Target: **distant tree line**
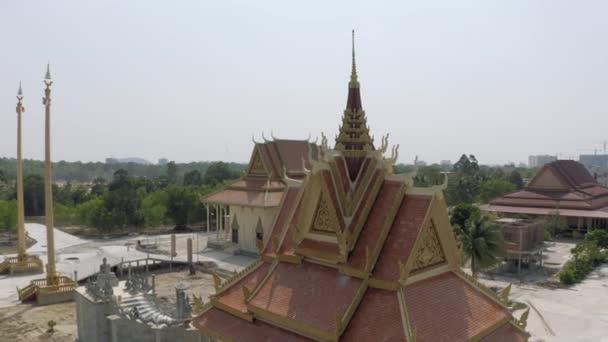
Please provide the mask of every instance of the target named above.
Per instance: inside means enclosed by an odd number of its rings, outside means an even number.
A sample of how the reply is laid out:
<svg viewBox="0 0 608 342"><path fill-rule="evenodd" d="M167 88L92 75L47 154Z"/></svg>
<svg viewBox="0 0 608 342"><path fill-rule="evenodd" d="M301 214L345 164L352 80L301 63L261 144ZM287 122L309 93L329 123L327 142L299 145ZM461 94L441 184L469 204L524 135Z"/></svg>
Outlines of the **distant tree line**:
<svg viewBox="0 0 608 342"><path fill-rule="evenodd" d="M166 165L162 165L126 163L80 162L72 162L60 161L53 163L53 180L65 182L89 182L96 178L102 178L108 180L112 178L115 171L122 169L127 171L129 175L145 177L151 179L166 176L173 177L175 181L181 180L188 173L195 170L204 175L209 167L215 162L170 163ZM14 180L16 172L16 160L11 158L0 158L0 182ZM26 159L24 162L24 175L38 175L42 176L44 173L44 161ZM225 163L230 169L237 170L245 170L247 164L237 163ZM167 172L167 165L173 165L175 172L170 175Z"/></svg>
<svg viewBox="0 0 608 342"><path fill-rule="evenodd" d="M480 165L474 155L463 154L455 164L449 167L436 164L426 166L418 166L414 181L416 186L425 187L442 184L447 173L448 179L448 185L445 194L448 205L453 206L462 203L486 203L490 200L516 190L523 188L524 184L524 178L531 178L535 173L536 169L520 168L513 165L497 166L490 166ZM399 164L395 168L395 173L403 173L413 171L415 166Z"/></svg>
<svg viewBox="0 0 608 342"><path fill-rule="evenodd" d="M204 211L199 202L199 195L204 195L216 189L227 181L240 177L243 173L243 169L240 165L221 162L210 163L203 173L196 168L185 172L181 169L185 164L176 164L171 162L163 167L164 173L154 177L150 177L132 174L126 169L117 169L109 179L100 177L73 184L69 181L61 187L53 183L55 222L59 225L75 225L93 227L107 233L115 229L154 227L162 225L172 225L182 228L193 222L202 222ZM44 180L40 174L27 174L24 179L25 216L44 216ZM0 229L14 229L12 218L16 218L16 207L14 182L4 176L0 180Z"/></svg>

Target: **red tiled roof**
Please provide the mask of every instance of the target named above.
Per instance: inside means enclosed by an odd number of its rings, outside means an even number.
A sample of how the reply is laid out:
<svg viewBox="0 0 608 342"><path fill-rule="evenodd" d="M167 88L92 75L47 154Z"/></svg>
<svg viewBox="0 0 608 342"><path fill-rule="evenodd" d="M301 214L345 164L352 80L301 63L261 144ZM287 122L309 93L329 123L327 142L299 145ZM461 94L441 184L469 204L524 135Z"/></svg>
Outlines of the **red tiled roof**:
<svg viewBox="0 0 608 342"><path fill-rule="evenodd" d="M388 236L380 254L373 273L374 277L385 280L394 281L399 280L399 261L406 262L410 254L421 228L423 221L430 206L432 197L428 195L416 195L406 194L392 225Z"/></svg>
<svg viewBox="0 0 608 342"><path fill-rule="evenodd" d="M234 309L241 312L246 313L247 311L246 305L244 301L244 295L242 287L245 286L251 291L254 289L267 273L270 267L268 263L263 263L253 271L237 282L230 285L230 287L216 296L217 301Z"/></svg>
<svg viewBox="0 0 608 342"><path fill-rule="evenodd" d="M366 204L370 202L374 203L378 194L381 189L375 188L374 183L372 183L367 186L358 206L355 212L352 220L348 227L351 233L354 233L354 227L358 224L360 219L364 220L367 218L361 216L364 214L362 209ZM383 182L383 170L376 170L372 178L377 181Z"/></svg>
<svg viewBox="0 0 608 342"><path fill-rule="evenodd" d="M251 322L238 318L216 308L212 308L196 318L193 323L197 328L204 327L213 331L223 336L229 337L236 342L269 342L273 341L280 342L286 341L293 342L302 342L311 340L288 331L281 329L258 320Z"/></svg>
<svg viewBox="0 0 608 342"><path fill-rule="evenodd" d="M341 338L341 341L377 341L381 342L396 341L406 341L403 326L399 302L398 301L397 292L368 288L360 304Z"/></svg>
<svg viewBox="0 0 608 342"><path fill-rule="evenodd" d="M276 220L272 229L269 241L271 241L273 238L280 242L280 238L285 230L288 228L288 224L290 215L296 203L299 188L289 188L286 194L281 208L279 212ZM271 243L267 243L264 253L276 253L279 246L274 246Z"/></svg>
<svg viewBox="0 0 608 342"><path fill-rule="evenodd" d="M255 190L276 189L280 189L285 186L282 182L278 181L272 181L268 182L268 178L264 177L247 176L230 184L228 188L243 190Z"/></svg>
<svg viewBox="0 0 608 342"><path fill-rule="evenodd" d="M480 209L485 211L518 214L543 215L555 215L557 210L560 216L567 217L576 217L599 218L608 218L608 207L604 207L599 209L593 210L560 209L552 208L526 207L495 205L491 204L489 205L481 205Z"/></svg>
<svg viewBox="0 0 608 342"><path fill-rule="evenodd" d="M349 259L350 266L361 270L365 266L366 250L366 246L370 253L373 252L377 244L384 242L379 240L382 231L384 220L391 208L400 205L396 203L402 183L398 182L385 180L375 200L367 218L367 220L359 236Z"/></svg>
<svg viewBox="0 0 608 342"><path fill-rule="evenodd" d="M506 323L506 324L480 340L482 342L524 342L528 341L528 336L524 333L515 327L510 323Z"/></svg>
<svg viewBox="0 0 608 342"><path fill-rule="evenodd" d="M350 180L348 174L347 167L343 156L338 156L334 158L337 170L338 170L338 175L335 175L339 178L338 183L342 186L344 193L348 193L350 184Z"/></svg>
<svg viewBox="0 0 608 342"><path fill-rule="evenodd" d="M435 342L448 341L465 341L480 334L500 321L508 318L507 310L503 308L478 290L450 271L409 285L405 289L405 299L410 323L418 341L431 341Z"/></svg>
<svg viewBox="0 0 608 342"><path fill-rule="evenodd" d="M254 297L248 302L251 306L260 308L280 316L299 321L325 331L334 331L336 327L336 315L343 315L351 304L357 291L362 284L360 280L339 274L336 269L304 261L303 263L298 265L285 263L279 263L275 269Z"/></svg>
<svg viewBox="0 0 608 342"><path fill-rule="evenodd" d="M546 165L546 166L555 170L564 178L566 179L571 186L575 188L579 188L594 184L598 184L593 177L582 164L572 160L559 160Z"/></svg>
<svg viewBox="0 0 608 342"><path fill-rule="evenodd" d="M209 203L215 203L251 206L259 206L274 207L278 206L283 195L283 191L265 191L245 190L227 189L210 195L204 199L204 202Z"/></svg>
<svg viewBox="0 0 608 342"><path fill-rule="evenodd" d="M340 253L338 246L336 243L322 241L307 239L303 239L297 247L305 249L319 252L323 254L329 255L333 255L338 256Z"/></svg>
<svg viewBox="0 0 608 342"><path fill-rule="evenodd" d="M285 168L288 174L292 174L303 173L303 166L310 168L312 164L310 158L314 160L318 160L318 153L316 145L302 140L275 140L256 144L255 148L259 151L264 164L273 178L282 178Z"/></svg>

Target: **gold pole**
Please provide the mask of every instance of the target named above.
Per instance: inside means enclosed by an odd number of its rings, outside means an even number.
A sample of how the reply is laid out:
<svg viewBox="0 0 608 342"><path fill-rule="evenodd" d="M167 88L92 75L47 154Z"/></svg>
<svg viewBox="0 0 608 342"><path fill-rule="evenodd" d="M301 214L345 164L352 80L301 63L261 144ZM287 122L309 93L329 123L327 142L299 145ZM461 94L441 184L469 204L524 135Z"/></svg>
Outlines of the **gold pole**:
<svg viewBox="0 0 608 342"><path fill-rule="evenodd" d="M23 97L21 84L20 82L17 97L18 100L16 109L17 115L17 185L16 183L17 191L17 220L18 228L17 226L18 236L18 261L25 261L27 257L26 254L25 228L24 223L24 204L23 181L22 143L22 114L25 110L22 104Z"/></svg>
<svg viewBox="0 0 608 342"><path fill-rule="evenodd" d="M50 71L50 67L47 63L47 72L44 80L45 88L45 96L43 99L43 103L45 106L45 221L47 229L47 256L48 260L47 265L47 285L56 285L57 281L55 266L54 227L53 204L52 191L51 160L50 137L50 118L51 96L51 86L53 82L51 79Z"/></svg>

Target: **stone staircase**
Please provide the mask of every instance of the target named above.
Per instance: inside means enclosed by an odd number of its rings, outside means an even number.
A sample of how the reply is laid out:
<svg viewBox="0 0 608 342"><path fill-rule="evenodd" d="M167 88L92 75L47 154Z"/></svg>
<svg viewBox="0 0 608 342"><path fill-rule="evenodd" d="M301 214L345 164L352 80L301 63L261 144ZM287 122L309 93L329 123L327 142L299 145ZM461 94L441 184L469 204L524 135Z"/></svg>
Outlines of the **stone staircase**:
<svg viewBox="0 0 608 342"><path fill-rule="evenodd" d="M36 293L36 287L34 284L30 284L25 287L17 290L18 292L18 296L20 301L27 301L34 298L32 298Z"/></svg>
<svg viewBox="0 0 608 342"><path fill-rule="evenodd" d="M137 308L138 317L143 322L153 322L156 324L160 324L164 323L168 325L174 324L176 321L174 318L167 315L160 310L157 304L142 294L135 294L135 295L124 298L124 296L118 305L124 313L132 313L134 308Z"/></svg>

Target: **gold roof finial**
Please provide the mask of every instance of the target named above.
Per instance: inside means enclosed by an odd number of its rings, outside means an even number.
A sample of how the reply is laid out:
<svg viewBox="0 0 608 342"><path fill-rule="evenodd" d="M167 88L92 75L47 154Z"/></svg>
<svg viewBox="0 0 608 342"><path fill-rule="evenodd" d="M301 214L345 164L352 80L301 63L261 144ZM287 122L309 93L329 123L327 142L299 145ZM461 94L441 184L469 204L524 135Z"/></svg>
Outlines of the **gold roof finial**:
<svg viewBox="0 0 608 342"><path fill-rule="evenodd" d="M48 81L52 80L51 79L50 66L50 62L47 63L47 68L45 76L45 80Z"/></svg>
<svg viewBox="0 0 608 342"><path fill-rule="evenodd" d="M358 87L359 85L358 81L356 68L355 51L355 32L353 28L352 33L352 63L351 78L349 86L354 87Z"/></svg>

